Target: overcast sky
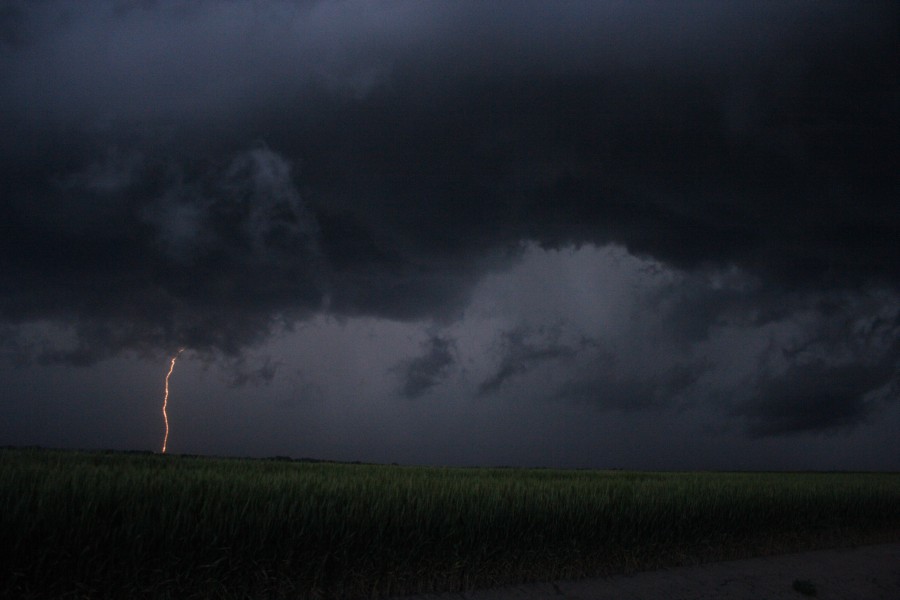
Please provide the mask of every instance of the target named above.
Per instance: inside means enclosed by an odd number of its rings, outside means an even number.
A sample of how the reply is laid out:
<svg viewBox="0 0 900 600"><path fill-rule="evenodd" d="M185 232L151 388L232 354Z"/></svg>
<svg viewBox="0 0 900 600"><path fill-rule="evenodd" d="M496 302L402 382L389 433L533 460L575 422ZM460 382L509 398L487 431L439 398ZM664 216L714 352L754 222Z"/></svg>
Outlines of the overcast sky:
<svg viewBox="0 0 900 600"><path fill-rule="evenodd" d="M896 2L606 1L580 2L354 2L186 0L52 1L2 0L0 12L0 445L160 450L164 428L161 407L168 361L183 347L169 384L170 453L273 455L413 464L498 465L659 469L900 469L900 59L900 6Z"/></svg>

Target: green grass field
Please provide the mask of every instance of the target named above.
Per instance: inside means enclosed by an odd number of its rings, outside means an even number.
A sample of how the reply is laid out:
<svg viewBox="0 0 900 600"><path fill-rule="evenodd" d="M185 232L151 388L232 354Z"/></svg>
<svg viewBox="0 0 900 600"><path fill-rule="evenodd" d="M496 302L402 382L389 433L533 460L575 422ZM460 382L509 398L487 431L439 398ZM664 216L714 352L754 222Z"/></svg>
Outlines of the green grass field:
<svg viewBox="0 0 900 600"><path fill-rule="evenodd" d="M355 598L440 590L457 590L505 583L602 574L717 559L900 539L900 474L790 473L653 473L649 472L434 468L40 450L0 450L0 596L19 598Z"/></svg>

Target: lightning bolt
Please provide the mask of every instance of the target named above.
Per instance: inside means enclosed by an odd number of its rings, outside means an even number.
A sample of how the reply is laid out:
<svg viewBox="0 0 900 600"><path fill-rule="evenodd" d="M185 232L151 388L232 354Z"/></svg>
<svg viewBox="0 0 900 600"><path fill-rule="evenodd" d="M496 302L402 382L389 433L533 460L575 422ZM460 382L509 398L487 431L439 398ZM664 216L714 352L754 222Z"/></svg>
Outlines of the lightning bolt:
<svg viewBox="0 0 900 600"><path fill-rule="evenodd" d="M176 360L184 350L184 348L180 348L176 354L171 359L169 370L165 378L165 390L164 399L162 407L162 413L164 418L165 428L165 433L161 453L166 453L167 442L169 433L169 426L167 412L167 405L169 394L169 380L175 366Z"/></svg>

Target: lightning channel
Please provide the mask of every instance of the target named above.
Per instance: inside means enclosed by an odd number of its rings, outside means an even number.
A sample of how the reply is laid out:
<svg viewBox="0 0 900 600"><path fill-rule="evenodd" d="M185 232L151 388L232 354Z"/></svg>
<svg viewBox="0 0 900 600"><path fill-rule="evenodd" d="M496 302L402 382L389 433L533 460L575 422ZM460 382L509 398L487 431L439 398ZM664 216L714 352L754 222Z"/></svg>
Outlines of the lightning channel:
<svg viewBox="0 0 900 600"><path fill-rule="evenodd" d="M171 358L169 370L165 378L165 387L164 400L162 406L162 413L164 418L165 428L165 433L161 451L164 455L166 453L167 443L169 432L169 425L167 413L167 406L169 394L169 380L174 370L177 359L184 350L184 348L180 348L176 354Z"/></svg>

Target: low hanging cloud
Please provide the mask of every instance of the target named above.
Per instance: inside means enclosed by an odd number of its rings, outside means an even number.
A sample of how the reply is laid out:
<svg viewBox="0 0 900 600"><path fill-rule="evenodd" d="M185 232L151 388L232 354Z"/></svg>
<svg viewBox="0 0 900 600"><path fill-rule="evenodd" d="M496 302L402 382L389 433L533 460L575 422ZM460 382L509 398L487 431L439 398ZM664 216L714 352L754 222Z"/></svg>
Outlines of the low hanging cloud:
<svg viewBox="0 0 900 600"><path fill-rule="evenodd" d="M867 419L887 402L896 401L900 387L900 307L896 300L879 295L866 298L834 298L822 301L809 316L799 339L783 344L778 352L767 352L756 373L752 395L735 407L734 413L747 420L749 432L757 437L814 431L826 431L852 427Z"/></svg>
<svg viewBox="0 0 900 600"><path fill-rule="evenodd" d="M432 334L422 345L423 354L402 363L393 370L399 374L401 381L401 394L407 398L419 398L448 377L456 363L456 348L455 341L451 338Z"/></svg>
<svg viewBox="0 0 900 600"><path fill-rule="evenodd" d="M739 407L735 414L748 419L748 432L758 437L822 431L829 431L857 426L869 417L877 406L878 395L889 391L894 396L897 392L897 365L853 363L837 365L818 363L791 366L779 375L761 381L753 400Z"/></svg>
<svg viewBox="0 0 900 600"><path fill-rule="evenodd" d="M460 362L473 365L475 394L517 402L591 405L602 411L652 415L670 411L701 411L714 429L727 422L729 430L759 438L851 430L871 421L897 399L900 387L899 302L893 291L776 293L751 276L733 270L700 272L680 271L628 255L617 249L584 247L571 253L548 252L533 248L525 252L522 264L489 282L477 292L473 310L451 330L462 340Z"/></svg>
<svg viewBox="0 0 900 600"><path fill-rule="evenodd" d="M526 373L544 363L575 358L580 349L578 346L559 343L559 331L531 331L523 327L501 332L500 339L499 363L493 373L478 385L478 395L484 395L497 392L506 381L520 374ZM581 340L580 347L590 345L590 340Z"/></svg>

